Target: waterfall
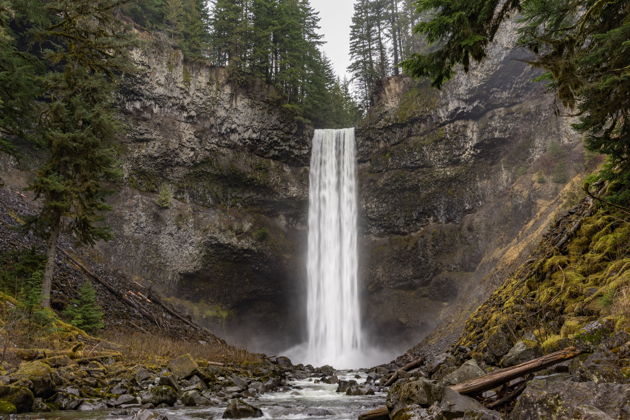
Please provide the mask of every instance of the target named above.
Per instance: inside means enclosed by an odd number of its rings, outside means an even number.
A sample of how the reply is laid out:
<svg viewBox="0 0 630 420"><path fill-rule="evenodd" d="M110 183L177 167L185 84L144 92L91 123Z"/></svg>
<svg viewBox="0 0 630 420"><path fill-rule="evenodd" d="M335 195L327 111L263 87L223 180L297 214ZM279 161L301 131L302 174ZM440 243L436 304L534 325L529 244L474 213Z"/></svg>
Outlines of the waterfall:
<svg viewBox="0 0 630 420"><path fill-rule="evenodd" d="M307 305L308 339L305 360L315 365L329 364L339 368L351 367L357 363L356 357L361 354L362 339L358 290L357 259L357 198L354 129L316 130L314 135L310 171L310 190L307 279Z"/></svg>

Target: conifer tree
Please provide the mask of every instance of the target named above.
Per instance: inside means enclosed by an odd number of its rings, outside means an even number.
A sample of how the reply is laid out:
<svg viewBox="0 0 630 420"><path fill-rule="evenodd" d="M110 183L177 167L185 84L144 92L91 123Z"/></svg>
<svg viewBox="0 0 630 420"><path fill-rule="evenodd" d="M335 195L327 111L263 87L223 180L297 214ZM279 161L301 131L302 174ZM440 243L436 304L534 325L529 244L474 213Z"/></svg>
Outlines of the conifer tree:
<svg viewBox="0 0 630 420"><path fill-rule="evenodd" d="M117 75L127 70L126 39L115 13L119 2L115 0L84 0L74 1L57 0L46 2L43 9L45 16L32 28L34 52L45 46L43 54L35 56L47 69L38 79L41 83L42 93L39 104L42 117L34 129L33 137L46 152L48 158L39 169L30 188L42 202L41 212L30 224L48 238L47 261L43 277L42 307L50 307L50 295L59 235L63 232L71 233L79 243L90 245L100 239L108 239L111 233L102 223L101 213L109 208L104 200L109 192L107 184L118 176L115 144L120 129L114 97Z"/></svg>
<svg viewBox="0 0 630 420"><path fill-rule="evenodd" d="M103 312L97 302L95 289L89 281L85 281L81 286L79 290L79 295L77 299L73 299L64 312L64 314L69 320L71 324L91 334L94 334L105 327L103 320Z"/></svg>

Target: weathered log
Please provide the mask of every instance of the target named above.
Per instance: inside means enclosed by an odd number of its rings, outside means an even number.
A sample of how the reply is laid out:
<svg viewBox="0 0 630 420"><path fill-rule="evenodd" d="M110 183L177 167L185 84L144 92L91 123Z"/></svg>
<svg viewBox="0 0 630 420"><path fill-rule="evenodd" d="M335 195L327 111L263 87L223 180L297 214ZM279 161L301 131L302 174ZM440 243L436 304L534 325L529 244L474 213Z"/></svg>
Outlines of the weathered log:
<svg viewBox="0 0 630 420"><path fill-rule="evenodd" d="M384 386L390 386L397 380L399 376L401 371L403 372L407 372L413 369L418 367L423 363L424 359L425 358L421 357L410 362L402 367L392 374L389 378L384 384Z"/></svg>
<svg viewBox="0 0 630 420"><path fill-rule="evenodd" d="M451 388L461 394L474 394L494 388L511 380L519 377L545 368L560 362L571 359L582 353L582 351L574 347L570 347L563 350L543 356L515 366L499 370L484 376L452 386Z"/></svg>
<svg viewBox="0 0 630 420"><path fill-rule="evenodd" d="M360 414L358 418L360 420L389 420L389 412L387 407L379 407L379 408Z"/></svg>

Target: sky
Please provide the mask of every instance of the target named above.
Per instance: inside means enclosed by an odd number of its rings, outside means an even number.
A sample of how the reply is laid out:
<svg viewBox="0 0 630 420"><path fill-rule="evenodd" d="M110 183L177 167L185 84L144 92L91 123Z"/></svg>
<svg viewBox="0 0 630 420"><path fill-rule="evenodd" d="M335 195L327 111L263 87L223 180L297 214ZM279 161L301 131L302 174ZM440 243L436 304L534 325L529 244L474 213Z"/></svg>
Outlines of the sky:
<svg viewBox="0 0 630 420"><path fill-rule="evenodd" d="M348 77L347 68L350 63L349 52L349 44L350 28L352 17L354 0L311 0L311 4L314 9L318 11L321 19L321 32L324 36L326 43L323 47L324 52L331 60L337 74L342 78L347 75Z"/></svg>

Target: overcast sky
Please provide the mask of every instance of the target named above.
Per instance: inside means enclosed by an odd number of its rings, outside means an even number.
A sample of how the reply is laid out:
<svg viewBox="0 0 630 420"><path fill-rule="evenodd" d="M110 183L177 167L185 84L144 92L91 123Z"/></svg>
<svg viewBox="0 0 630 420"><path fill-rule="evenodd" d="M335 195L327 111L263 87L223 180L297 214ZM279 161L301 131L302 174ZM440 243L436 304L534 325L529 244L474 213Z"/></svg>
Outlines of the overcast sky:
<svg viewBox="0 0 630 420"><path fill-rule="evenodd" d="M325 54L331 59L337 74L343 78L347 73L346 71L349 64L349 40L350 28L353 11L354 0L311 0L312 7L319 12L321 29L322 34L324 34L326 43L323 47Z"/></svg>

